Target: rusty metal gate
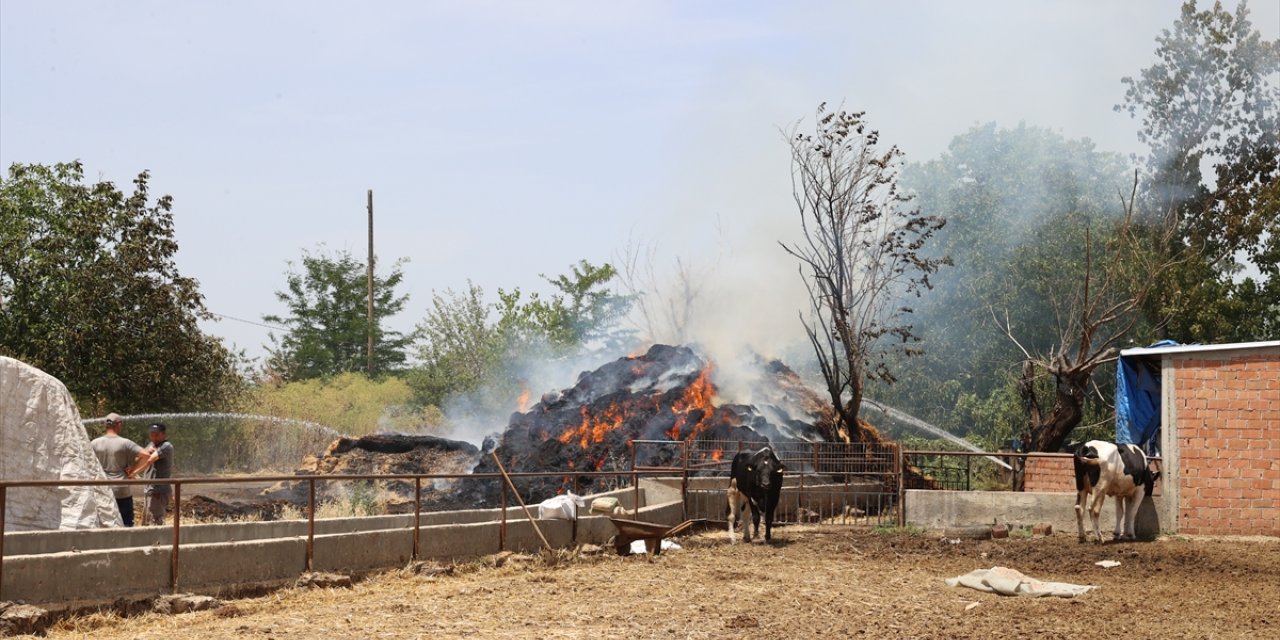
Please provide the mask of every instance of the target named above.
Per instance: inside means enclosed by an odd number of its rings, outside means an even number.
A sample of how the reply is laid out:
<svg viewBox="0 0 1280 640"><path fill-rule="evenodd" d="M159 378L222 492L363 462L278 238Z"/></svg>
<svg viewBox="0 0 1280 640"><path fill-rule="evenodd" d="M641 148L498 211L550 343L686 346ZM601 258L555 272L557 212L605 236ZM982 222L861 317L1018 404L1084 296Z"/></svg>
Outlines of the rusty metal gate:
<svg viewBox="0 0 1280 640"><path fill-rule="evenodd" d="M859 525L900 524L902 480L902 456L900 447L894 444L794 442L769 444L785 467L784 484L774 522L784 524L852 524ZM764 442L696 440L691 442L636 441L634 451L637 461L660 460L661 466L634 465L637 471L669 471L682 477L686 518L727 520L727 487L732 459L739 452L757 450Z"/></svg>

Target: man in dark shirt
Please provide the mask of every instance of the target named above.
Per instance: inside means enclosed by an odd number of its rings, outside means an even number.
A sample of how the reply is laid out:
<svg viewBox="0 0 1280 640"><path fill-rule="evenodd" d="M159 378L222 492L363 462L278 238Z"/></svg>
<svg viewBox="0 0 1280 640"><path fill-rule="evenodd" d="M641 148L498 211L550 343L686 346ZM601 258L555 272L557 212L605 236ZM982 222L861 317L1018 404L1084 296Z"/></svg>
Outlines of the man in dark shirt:
<svg viewBox="0 0 1280 640"><path fill-rule="evenodd" d="M151 467L150 479L166 479L172 476L174 448L167 440L167 427L162 423L155 423L149 426L150 445L144 450L148 455L141 467L135 470L135 474ZM145 525L163 525L172 489L171 485L165 484L148 485L145 490Z"/></svg>

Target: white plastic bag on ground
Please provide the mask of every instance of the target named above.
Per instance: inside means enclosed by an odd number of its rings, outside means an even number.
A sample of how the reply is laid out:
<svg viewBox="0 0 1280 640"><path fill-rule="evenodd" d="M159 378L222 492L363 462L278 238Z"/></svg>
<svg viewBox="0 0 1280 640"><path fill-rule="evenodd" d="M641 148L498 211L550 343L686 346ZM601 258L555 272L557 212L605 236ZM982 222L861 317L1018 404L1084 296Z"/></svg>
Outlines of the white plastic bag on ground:
<svg viewBox="0 0 1280 640"><path fill-rule="evenodd" d="M631 543L630 551L633 554L639 555L647 552L646 544L644 540L636 540ZM668 539L663 539L661 542L661 551L674 550L679 550L683 547Z"/></svg>
<svg viewBox="0 0 1280 640"><path fill-rule="evenodd" d="M1095 586L1049 582L1045 582L1031 578L1015 570L1003 567L995 567L991 569L976 570L964 575L944 580L949 587L962 586L989 593L993 592L1005 595L1021 595L1035 597L1052 596L1069 598L1079 596L1097 587Z"/></svg>
<svg viewBox="0 0 1280 640"><path fill-rule="evenodd" d="M577 520L577 509L585 506L583 499L575 494L568 493L563 495L556 496L540 503L538 507L538 519L546 519Z"/></svg>

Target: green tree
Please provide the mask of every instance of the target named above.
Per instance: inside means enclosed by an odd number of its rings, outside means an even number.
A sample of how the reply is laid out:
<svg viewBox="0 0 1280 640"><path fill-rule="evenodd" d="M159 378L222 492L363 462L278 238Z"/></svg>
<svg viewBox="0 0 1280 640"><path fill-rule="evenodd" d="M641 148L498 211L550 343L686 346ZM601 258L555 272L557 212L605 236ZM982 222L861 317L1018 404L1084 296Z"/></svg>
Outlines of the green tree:
<svg viewBox="0 0 1280 640"><path fill-rule="evenodd" d="M294 271L292 263L287 273L286 290L276 292L276 297L288 308L288 316L266 315L264 321L286 326L289 330L281 338L271 335L274 348L269 348L268 370L292 381L335 375L344 372L367 372L369 323L367 313L368 293L366 263L356 259L347 250L333 254L304 252L301 272ZM384 328L384 320L403 310L409 296L397 296L395 290L403 278L399 260L387 275L374 277L374 376L400 369L406 360L405 350L412 338Z"/></svg>
<svg viewBox="0 0 1280 640"><path fill-rule="evenodd" d="M1024 355L999 325L1007 324L1031 354L1049 352L1061 339L1059 330L1071 314L1074 286L1085 278L1085 230L1092 229L1096 252L1111 229L1124 219L1116 190L1133 180L1120 156L1100 151L1088 140L1070 140L1050 130L1024 125L1004 130L991 123L977 126L956 137L942 157L906 168L902 183L916 195L921 212L947 215L948 225L939 232L928 251L952 257L953 267L936 274L931 295L912 301L924 355L894 363L899 379L894 385L873 385L868 395L989 445L1021 436L1029 427L1024 411L1010 412L1010 399L1017 399ZM1091 392L1081 410L1085 420L1094 422L1110 408ZM1048 403L1054 387L1050 376L1041 376L1035 386ZM1102 375L1095 383L1107 390L1111 379Z"/></svg>
<svg viewBox="0 0 1280 640"><path fill-rule="evenodd" d="M1148 217L1172 217L1179 231L1167 249L1179 258L1145 309L1170 337L1185 342L1265 339L1280 336L1280 200L1280 88L1273 80L1280 71L1280 41L1264 41L1249 19L1248 3L1242 1L1233 14L1216 2L1211 9L1199 11L1194 0L1183 3L1178 20L1156 38L1156 63L1121 81L1127 86L1123 104L1115 107L1142 121L1138 139L1149 146L1143 179L1143 204ZM1246 262L1259 272L1258 277L1241 277ZM1211 167L1211 176L1202 175L1205 166Z"/></svg>
<svg viewBox="0 0 1280 640"><path fill-rule="evenodd" d="M631 336L618 326L629 308L631 298L611 290L611 283L618 273L610 264L597 266L583 260L571 266L570 272L553 278L542 276L554 289L545 297L536 293L526 296L518 289L509 290L498 289L498 301L486 305L482 288L469 282L465 294L447 290L433 295L432 308L417 329L417 356L421 363L409 377L419 403L440 405L451 395L485 388L497 406L506 407L521 391L524 364L532 360L553 360L586 351L616 352Z"/></svg>
<svg viewBox="0 0 1280 640"><path fill-rule="evenodd" d="M450 395L475 389L494 375L500 366L505 350L503 334L500 327L490 322L492 307L484 302L482 288L469 282L466 293L456 293L449 289L442 293L433 293L432 308L417 329L417 357L421 364L410 373L409 378L419 404L440 406Z"/></svg>
<svg viewBox="0 0 1280 640"><path fill-rule="evenodd" d="M606 351L615 351L630 339L631 333L618 327L631 305L632 297L614 292L609 286L619 273L610 263L597 266L583 260L571 266L570 273L554 277L540 276L556 289L548 299L532 295L523 312L517 309L518 291L509 303L503 302L504 318L515 321L515 326L522 326L560 350L571 351L584 347Z"/></svg>
<svg viewBox="0 0 1280 640"><path fill-rule="evenodd" d="M81 162L52 165L13 164L0 185L0 353L26 361L62 379L87 413L157 411L219 408L231 401L244 385L235 370L236 358L219 340L200 331L197 321L210 318L195 280L181 276L173 259L179 247L174 237L173 199L166 195L152 201L147 171L138 174L128 195L106 180L86 185Z"/></svg>

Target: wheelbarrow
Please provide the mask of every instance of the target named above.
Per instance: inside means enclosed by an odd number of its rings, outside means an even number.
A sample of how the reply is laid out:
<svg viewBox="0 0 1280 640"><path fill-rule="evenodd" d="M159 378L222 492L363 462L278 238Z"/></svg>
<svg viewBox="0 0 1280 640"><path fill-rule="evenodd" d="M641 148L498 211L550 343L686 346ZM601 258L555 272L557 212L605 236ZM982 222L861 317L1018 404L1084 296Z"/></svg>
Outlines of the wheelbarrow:
<svg viewBox="0 0 1280 640"><path fill-rule="evenodd" d="M647 553L655 556L661 553L661 542L664 538L677 535L700 525L706 525L707 521L703 519L687 520L674 526L610 517L610 521L619 532L614 538L614 549L620 555L631 555L631 543L637 540L644 540Z"/></svg>

